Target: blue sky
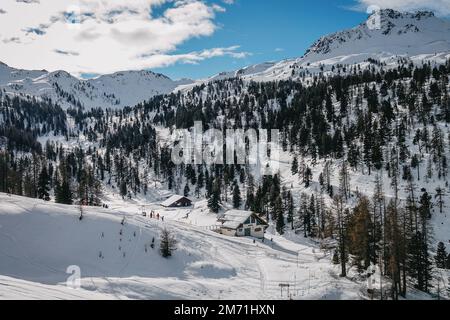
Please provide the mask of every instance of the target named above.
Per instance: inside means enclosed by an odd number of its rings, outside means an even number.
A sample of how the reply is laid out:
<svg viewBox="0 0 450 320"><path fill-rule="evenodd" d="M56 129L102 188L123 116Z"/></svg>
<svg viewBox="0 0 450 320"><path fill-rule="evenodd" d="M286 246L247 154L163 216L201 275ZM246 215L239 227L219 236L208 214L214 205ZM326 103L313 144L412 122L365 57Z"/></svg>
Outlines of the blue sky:
<svg viewBox="0 0 450 320"><path fill-rule="evenodd" d="M209 76L223 71L232 70L249 65L263 62L301 56L310 45L321 36L337 31L355 26L367 18L367 13L348 9L356 4L350 0L316 0L312 1L298 0L236 0L234 4L226 7L226 12L217 14L216 21L220 28L210 37L204 37L190 40L178 47L177 52L185 52L198 51L205 48L224 47L236 45L241 45L241 50L252 54L244 59L237 59L230 57L217 57L194 65L186 64L178 64L165 68L157 68L153 70L166 74L174 79L183 77L200 78Z"/></svg>

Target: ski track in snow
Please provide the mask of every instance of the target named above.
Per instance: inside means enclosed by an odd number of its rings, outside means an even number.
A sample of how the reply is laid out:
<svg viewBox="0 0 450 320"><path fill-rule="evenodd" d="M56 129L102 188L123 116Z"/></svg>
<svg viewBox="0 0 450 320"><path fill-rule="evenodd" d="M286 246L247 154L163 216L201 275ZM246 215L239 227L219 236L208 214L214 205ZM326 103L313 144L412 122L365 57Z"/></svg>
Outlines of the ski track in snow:
<svg viewBox="0 0 450 320"><path fill-rule="evenodd" d="M77 220L77 208L57 205L36 200L0 194L0 202L5 205L0 207L0 237L5 240L0 243L0 299L174 299L288 299L287 293L281 298L279 283L290 284L294 299L319 298L340 294L341 287L354 288L345 292L346 298L359 298L355 293L360 285L345 279L335 280L329 274L334 268L329 259L317 260L311 248L274 236L273 248L270 241L253 243L253 239L226 237L198 226L172 219L170 215L181 216L181 212L159 208L158 212L165 216L165 222L144 218L138 213L139 205L113 203L110 210L87 208L82 223ZM83 254L74 260L79 262L82 273L82 289L78 290L67 288L61 278L70 276L51 262L64 259L66 266L74 264L69 254L60 251L70 247L77 254ZM162 259L157 253L159 232L164 226L172 231L179 242L179 247L172 259ZM55 244L64 241L60 247L43 248L39 251L31 251L26 245L32 242L42 247L50 238ZM123 227L123 251L119 254L115 253L118 236L113 234ZM62 239L60 227L72 235L72 228L81 233L80 223L87 231L74 237ZM149 253L144 253L143 247L153 236L157 239L154 251L148 247ZM84 244L78 241L84 238L90 241L91 248L78 248ZM26 274L12 266L27 264ZM99 259L95 252L103 248L104 259ZM152 272L142 271L141 263L147 265ZM46 265L41 262L50 253L51 258ZM126 215L125 225L121 227L120 220ZM191 215L198 214L202 208L196 208ZM101 232L105 232L105 239L99 239ZM47 221L52 221L52 226L46 227ZM120 255L126 251L125 259ZM43 228L44 232L34 231ZM299 264L297 269L297 251ZM98 276L104 270L104 276ZM324 270L319 276L318 270Z"/></svg>

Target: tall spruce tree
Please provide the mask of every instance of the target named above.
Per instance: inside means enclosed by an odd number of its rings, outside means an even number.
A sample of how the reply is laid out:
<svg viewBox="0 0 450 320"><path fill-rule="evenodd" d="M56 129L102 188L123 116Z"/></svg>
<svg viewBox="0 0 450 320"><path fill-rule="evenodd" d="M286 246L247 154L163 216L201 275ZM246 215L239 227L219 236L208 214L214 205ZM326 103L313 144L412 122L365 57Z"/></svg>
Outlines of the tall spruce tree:
<svg viewBox="0 0 450 320"><path fill-rule="evenodd" d="M281 197L279 196L278 196L275 202L275 207L274 207L276 223L276 229L279 234L282 235L284 234L285 222L283 206Z"/></svg>
<svg viewBox="0 0 450 320"><path fill-rule="evenodd" d="M46 165L44 164L39 175L38 184L38 198L47 201L51 200L50 199L49 190L50 192L50 177L48 173Z"/></svg>
<svg viewBox="0 0 450 320"><path fill-rule="evenodd" d="M220 183L217 177L214 181L212 189L210 195L209 194L208 205L209 209L214 213L218 213L220 209Z"/></svg>
<svg viewBox="0 0 450 320"><path fill-rule="evenodd" d="M233 206L235 209L239 209L241 206L241 204L242 200L240 191L239 186L236 180L235 179L233 186Z"/></svg>
<svg viewBox="0 0 450 320"><path fill-rule="evenodd" d="M448 256L446 250L445 244L443 242L439 242L437 249L436 255L435 257L436 267L442 269L446 269L447 265L447 260Z"/></svg>
<svg viewBox="0 0 450 320"><path fill-rule="evenodd" d="M168 230L164 228L161 232L160 241L160 253L164 258L168 258L172 256L174 251L177 249L177 242L175 238L172 233Z"/></svg>

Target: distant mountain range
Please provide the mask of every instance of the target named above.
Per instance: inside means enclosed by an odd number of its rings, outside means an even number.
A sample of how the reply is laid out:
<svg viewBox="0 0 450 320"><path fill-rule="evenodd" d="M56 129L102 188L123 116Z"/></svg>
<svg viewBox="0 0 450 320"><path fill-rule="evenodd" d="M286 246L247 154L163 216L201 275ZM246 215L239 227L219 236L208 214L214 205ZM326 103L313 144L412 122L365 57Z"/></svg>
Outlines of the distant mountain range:
<svg viewBox="0 0 450 320"><path fill-rule="evenodd" d="M104 75L94 79L86 80L79 79L64 71L48 72L44 70L38 71L19 70L0 63L0 89L13 94L36 96L50 99L64 107L77 106L82 106L89 109L97 107L110 108L122 108L126 106L133 106L156 95L169 93L180 85L192 83L192 80L174 81L164 75L148 71L133 71L119 72L109 75Z"/></svg>
<svg viewBox="0 0 450 320"><path fill-rule="evenodd" d="M195 81L187 79L175 81L163 75L148 71L132 71L120 72L88 80L81 80L63 71L52 72L19 70L0 63L0 89L12 94L27 95L49 98L65 107L74 106L112 108L121 108L135 105L156 95L169 93L177 89L188 89L197 84L228 78L239 77L247 80L262 81L280 80L299 77L306 72L311 73L319 72L338 64L356 64L372 59L393 63L401 57L407 58L419 62L426 60L443 62L450 57L450 21L437 17L431 12L402 13L387 9L374 14L357 27L322 37L313 44L302 57L278 62L268 62L247 67L236 71L224 72L209 78ZM372 26L367 23L374 21L379 24Z"/></svg>

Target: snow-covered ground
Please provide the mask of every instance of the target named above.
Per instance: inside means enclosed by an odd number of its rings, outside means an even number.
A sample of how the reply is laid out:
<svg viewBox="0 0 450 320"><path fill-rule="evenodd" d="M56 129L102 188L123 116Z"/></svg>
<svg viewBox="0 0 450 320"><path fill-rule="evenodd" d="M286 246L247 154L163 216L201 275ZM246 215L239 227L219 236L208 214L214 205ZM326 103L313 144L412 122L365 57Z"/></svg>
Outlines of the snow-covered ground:
<svg viewBox="0 0 450 320"><path fill-rule="evenodd" d="M318 245L298 237L286 238L269 235L265 243L248 238L229 238L208 230L208 225L215 222L215 217L207 212L205 203L199 201L192 210L178 210L162 209L156 202L144 208L149 212L153 210L166 218L164 222L142 216L142 204L113 201L109 209L97 208L84 208L84 220L79 221L79 207L58 205L37 200L0 194L0 299L289 299L287 288L281 297L280 284L289 284L291 299L362 299L361 283L338 278L338 269L331 264L329 253L320 250ZM163 259L158 252L160 229L167 228L173 232L178 241L178 249L171 259ZM81 273L81 289L73 289L65 285L71 274L66 273L68 266L79 266ZM155 249L150 248L155 237ZM184 219L188 212L190 218Z"/></svg>

